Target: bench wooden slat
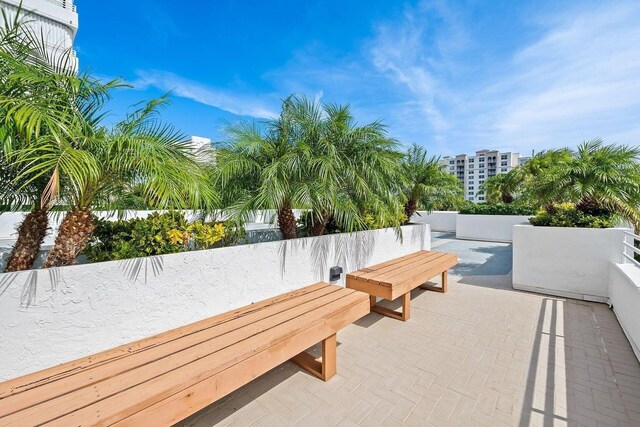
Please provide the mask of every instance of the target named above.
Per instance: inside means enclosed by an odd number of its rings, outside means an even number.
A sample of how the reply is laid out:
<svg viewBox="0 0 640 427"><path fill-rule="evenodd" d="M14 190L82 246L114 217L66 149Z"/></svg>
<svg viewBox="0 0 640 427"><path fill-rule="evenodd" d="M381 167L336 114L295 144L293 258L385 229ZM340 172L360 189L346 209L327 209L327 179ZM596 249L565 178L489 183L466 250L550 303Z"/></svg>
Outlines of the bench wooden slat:
<svg viewBox="0 0 640 427"><path fill-rule="evenodd" d="M416 263L405 269L395 271L389 274L379 276L375 281L382 284L393 285L397 285L402 283L416 275L425 275L435 267L448 262L452 255L450 254L440 253L435 256L429 258L425 258L424 262L420 263Z"/></svg>
<svg viewBox="0 0 640 427"><path fill-rule="evenodd" d="M419 256L397 262L386 266L378 270L373 270L368 273L357 276L357 278L361 280L378 281L378 277L389 274L390 275L399 270L402 270L408 268L413 268L413 266L418 265L425 262L427 260L439 256L439 253L435 252L426 252L426 251L419 254Z"/></svg>
<svg viewBox="0 0 640 427"><path fill-rule="evenodd" d="M107 414L112 414L116 419L133 414L138 406L150 405L169 396L171 393L194 384L220 372L256 353L267 349L277 341L293 336L301 330L334 313L336 309L354 305L365 300L362 295L350 292L337 299L332 298L332 293L319 298L320 302L309 301L299 306L288 309L286 313L277 313L259 322L263 326L255 327L248 326L227 333L208 342L183 350L177 351L147 365L140 366L109 379L46 401L1 420L4 422L20 424L27 420L29 424L36 424L54 420L64 420L67 425L74 424L80 420L95 419L96 414L100 414L99 420L105 420ZM138 395L146 396L143 403ZM89 406L79 409L85 402ZM155 391L149 394L148 387ZM247 337L246 332L254 333Z"/></svg>
<svg viewBox="0 0 640 427"><path fill-rule="evenodd" d="M222 323L217 323L215 327L208 327L180 337L131 354L125 357L112 360L108 363L93 365L67 376L58 379L4 401L0 398L0 414L18 411L36 404L42 399L50 400L62 393L69 393L113 377L181 351L191 348L192 351L198 351L204 345L217 345L217 341L212 340L230 332L234 332L224 337L228 340L242 339L243 334L247 335L255 333L255 325L267 326L263 320L276 315L289 316L308 308L309 301L314 306L336 299L330 295L336 292L340 289L327 285L311 290L311 291L263 308L262 310L248 312L241 316L237 316Z"/></svg>
<svg viewBox="0 0 640 427"><path fill-rule="evenodd" d="M170 330L141 340L126 344L89 356L85 357L0 383L0 399L12 394L19 393L42 385L68 375L72 375L90 366L96 366L103 363L108 363L119 358L127 357L133 353L163 344L201 330L217 326L230 320L262 311L264 309L318 290L326 287L327 283L318 283L258 302L209 318L181 327Z"/></svg>
<svg viewBox="0 0 640 427"><path fill-rule="evenodd" d="M433 252L411 261L412 263L400 265L393 270L385 271L367 278L368 281L384 284L393 284L402 281L401 277L405 276L408 272L415 271L419 271L425 269L427 266L437 262L447 254L437 252Z"/></svg>
<svg viewBox="0 0 640 427"><path fill-rule="evenodd" d="M372 271L378 271L388 266L396 264L399 262L413 258L418 257L424 252L429 252L427 251L419 251L404 256L387 261L382 263L376 264L372 266L366 267L356 271L348 273L347 276L354 277L359 277L363 275Z"/></svg>

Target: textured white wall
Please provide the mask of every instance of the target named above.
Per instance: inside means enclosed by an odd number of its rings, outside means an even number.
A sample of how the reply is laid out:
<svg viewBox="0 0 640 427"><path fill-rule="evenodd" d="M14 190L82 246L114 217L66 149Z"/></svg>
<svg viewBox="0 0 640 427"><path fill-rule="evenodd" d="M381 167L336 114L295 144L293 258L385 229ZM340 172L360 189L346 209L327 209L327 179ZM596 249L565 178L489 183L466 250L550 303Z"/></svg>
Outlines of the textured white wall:
<svg viewBox="0 0 640 427"><path fill-rule="evenodd" d="M456 238L461 239L489 241L510 242L513 240L513 226L517 224L529 224L528 216L512 215L462 215L458 214L456 218Z"/></svg>
<svg viewBox="0 0 640 427"><path fill-rule="evenodd" d="M557 227L540 227L517 225L513 227L513 288L586 300L606 302L608 297L608 288L611 262L622 263L622 243L625 229L618 228L604 229L571 228Z"/></svg>
<svg viewBox="0 0 640 427"><path fill-rule="evenodd" d="M623 329L638 359L640 360L640 269L634 265L629 263L623 264L612 263L611 266L611 273L609 287L609 295L610 301L617 318Z"/></svg>
<svg viewBox="0 0 640 427"><path fill-rule="evenodd" d="M430 250L430 228L426 224L402 226L402 239L398 238L394 229L388 229L264 243L151 257L14 273L0 273L0 381L64 362L164 331L323 280L327 281L330 266L339 265L347 272L423 249Z"/></svg>
<svg viewBox="0 0 640 427"><path fill-rule="evenodd" d="M456 231L456 218L459 212L455 211L434 211L430 212L426 211L418 211L411 217L411 222L416 223L425 223L431 226L432 231Z"/></svg>

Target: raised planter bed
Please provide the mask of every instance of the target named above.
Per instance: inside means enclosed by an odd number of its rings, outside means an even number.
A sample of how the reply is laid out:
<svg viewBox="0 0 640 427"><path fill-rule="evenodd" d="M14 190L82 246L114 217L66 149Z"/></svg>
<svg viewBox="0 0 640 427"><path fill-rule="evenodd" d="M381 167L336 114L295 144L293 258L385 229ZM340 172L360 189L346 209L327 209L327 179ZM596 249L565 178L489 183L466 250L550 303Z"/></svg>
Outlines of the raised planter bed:
<svg viewBox="0 0 640 427"><path fill-rule="evenodd" d="M597 229L554 227L540 227L517 225L513 227L513 287L517 289L592 301L606 302L609 295L608 287L612 262L618 263L622 262L622 244L625 228Z"/></svg>
<svg viewBox="0 0 640 427"><path fill-rule="evenodd" d="M429 224L432 231L449 232L456 232L456 218L459 212L455 211L434 211L430 212L426 211L417 211L411 218L411 223L422 223Z"/></svg>
<svg viewBox="0 0 640 427"><path fill-rule="evenodd" d="M340 265L347 272L417 251L430 249L430 227L425 224L402 226L402 239L393 228L282 241L277 241L150 257L97 263L42 270L0 274L0 323L2 327L0 381L80 357L89 351L96 352L177 327L317 282L329 280L329 267ZM344 285L344 275L338 283Z"/></svg>
<svg viewBox="0 0 640 427"><path fill-rule="evenodd" d="M515 215L488 215L458 214L456 218L456 238L460 239L504 242L511 242L513 239L513 226L520 224L529 224L529 216Z"/></svg>

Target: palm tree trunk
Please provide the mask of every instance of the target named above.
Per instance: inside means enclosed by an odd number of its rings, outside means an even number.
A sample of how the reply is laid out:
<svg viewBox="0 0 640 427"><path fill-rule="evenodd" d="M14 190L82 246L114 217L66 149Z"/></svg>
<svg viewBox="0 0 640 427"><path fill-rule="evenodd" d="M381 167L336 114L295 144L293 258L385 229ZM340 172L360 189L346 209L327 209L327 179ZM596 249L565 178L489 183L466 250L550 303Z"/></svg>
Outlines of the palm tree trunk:
<svg viewBox="0 0 640 427"><path fill-rule="evenodd" d="M329 212L321 212L313 215L313 224L308 233L312 236L320 236L324 234L326 229L326 226L329 220L330 216Z"/></svg>
<svg viewBox="0 0 640 427"><path fill-rule="evenodd" d="M89 240L92 236L95 226L93 216L90 208L74 208L66 214L60 226L58 234L55 241L54 247L48 255L43 267L44 268L64 266L75 263L78 254L84 250Z"/></svg>
<svg viewBox="0 0 640 427"><path fill-rule="evenodd" d="M48 228L48 213L46 209L34 209L26 215L24 219L18 228L18 237L16 242L11 251L6 268L6 272L11 272L27 270L31 268L39 252Z"/></svg>
<svg viewBox="0 0 640 427"><path fill-rule="evenodd" d="M281 231L284 239L292 239L297 237L297 223L290 204L286 202L277 212L278 224Z"/></svg>
<svg viewBox="0 0 640 427"><path fill-rule="evenodd" d="M407 218L405 222L405 223L409 223L413 214L416 212L417 208L417 200L414 199L410 199L406 202L405 207L405 215Z"/></svg>

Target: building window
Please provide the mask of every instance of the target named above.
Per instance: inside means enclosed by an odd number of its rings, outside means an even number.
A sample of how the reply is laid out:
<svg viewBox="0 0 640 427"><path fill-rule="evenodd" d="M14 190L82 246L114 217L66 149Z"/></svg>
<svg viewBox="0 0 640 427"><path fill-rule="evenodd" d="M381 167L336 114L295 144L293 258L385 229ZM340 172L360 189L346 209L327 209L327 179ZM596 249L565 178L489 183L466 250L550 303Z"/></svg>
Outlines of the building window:
<svg viewBox="0 0 640 427"><path fill-rule="evenodd" d="M485 178L484 174L480 175L479 176L480 180L481 179Z"/></svg>
<svg viewBox="0 0 640 427"><path fill-rule="evenodd" d="M472 170L468 172L469 175L473 175L474 173L474 171Z"/></svg>
<svg viewBox="0 0 640 427"><path fill-rule="evenodd" d="M484 200L484 196L480 196L479 195L478 200Z"/></svg>
<svg viewBox="0 0 640 427"><path fill-rule="evenodd" d="M480 163L479 166L480 168L484 168L485 167L484 163Z"/></svg>
<svg viewBox="0 0 640 427"><path fill-rule="evenodd" d="M507 155L501 155L501 159L504 160L508 159L507 158Z"/></svg>
<svg viewBox="0 0 640 427"><path fill-rule="evenodd" d="M507 166L507 162L506 161L502 161L501 164L501 166Z"/></svg>
<svg viewBox="0 0 640 427"><path fill-rule="evenodd" d="M469 196L473 196L474 192L473 191L469 191L468 194Z"/></svg>
<svg viewBox="0 0 640 427"><path fill-rule="evenodd" d="M450 163L452 166L454 164L454 160L451 160Z"/></svg>
<svg viewBox="0 0 640 427"><path fill-rule="evenodd" d="M506 168L501 168L502 173L503 172L507 172L507 168L505 167Z"/></svg>
<svg viewBox="0 0 640 427"><path fill-rule="evenodd" d="M474 159L472 158L470 158L469 161L469 163L474 163Z"/></svg>
<svg viewBox="0 0 640 427"><path fill-rule="evenodd" d="M473 185L474 183L474 181L469 181L468 183L469 185Z"/></svg>

